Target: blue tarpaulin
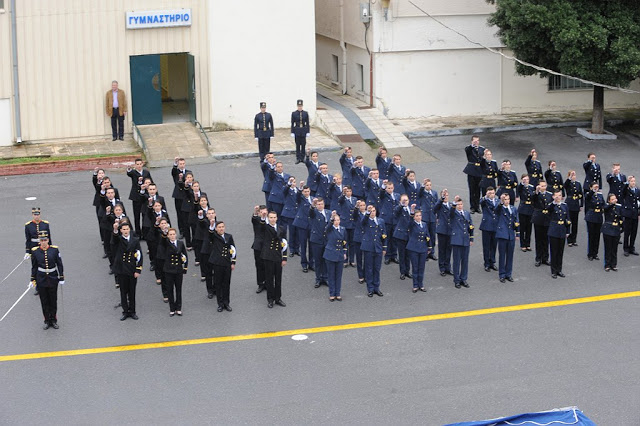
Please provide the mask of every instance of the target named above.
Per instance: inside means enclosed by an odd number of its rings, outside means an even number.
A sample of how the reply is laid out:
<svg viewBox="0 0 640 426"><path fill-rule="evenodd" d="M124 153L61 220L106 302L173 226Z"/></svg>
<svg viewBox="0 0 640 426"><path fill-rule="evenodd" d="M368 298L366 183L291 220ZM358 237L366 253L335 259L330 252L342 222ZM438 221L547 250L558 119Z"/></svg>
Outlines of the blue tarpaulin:
<svg viewBox="0 0 640 426"><path fill-rule="evenodd" d="M556 409L548 411L521 414L489 420L454 423L444 426L478 426L521 425L527 426L566 425L574 425L595 426L595 423L588 418L576 407L568 407L566 408Z"/></svg>

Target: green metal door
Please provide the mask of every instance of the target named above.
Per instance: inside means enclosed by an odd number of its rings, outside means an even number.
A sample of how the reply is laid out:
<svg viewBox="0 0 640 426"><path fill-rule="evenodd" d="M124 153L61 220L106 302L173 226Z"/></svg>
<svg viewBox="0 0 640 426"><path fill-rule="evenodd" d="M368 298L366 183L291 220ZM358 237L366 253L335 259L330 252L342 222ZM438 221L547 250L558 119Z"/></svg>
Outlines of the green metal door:
<svg viewBox="0 0 640 426"><path fill-rule="evenodd" d="M130 63L131 84L132 100L132 119L137 125L152 124L162 124L162 118L161 79L160 72L160 55L142 55L140 56L130 56Z"/></svg>
<svg viewBox="0 0 640 426"><path fill-rule="evenodd" d="M196 90L195 77L194 56L190 54L187 54L188 90L188 96L189 110L190 120L193 124L196 120Z"/></svg>

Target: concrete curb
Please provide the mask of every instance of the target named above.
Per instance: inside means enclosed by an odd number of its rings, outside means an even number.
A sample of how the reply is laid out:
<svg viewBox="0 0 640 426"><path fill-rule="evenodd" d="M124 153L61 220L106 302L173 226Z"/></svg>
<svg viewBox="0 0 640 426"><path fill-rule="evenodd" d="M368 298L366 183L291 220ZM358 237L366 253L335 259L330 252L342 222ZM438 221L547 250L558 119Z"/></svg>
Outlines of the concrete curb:
<svg viewBox="0 0 640 426"><path fill-rule="evenodd" d="M0 176L10 176L31 174L50 173L75 171L92 170L96 167L107 169L122 168L122 163L133 163L135 159L140 157L139 152L128 155L109 157L102 157L71 160L64 160L62 156L57 160L47 162L14 164L0 165Z"/></svg>
<svg viewBox="0 0 640 426"><path fill-rule="evenodd" d="M479 133L492 133L524 130L569 127L581 127L588 126L592 123L589 121L577 121L573 122L534 123L529 124L502 126L494 126L467 128L441 129L418 131L414 131L402 132L408 138L435 137L444 136L469 135ZM640 119L628 119L624 120L618 119L613 119L609 120L605 120L605 125L609 127L614 127L620 125L635 125L640 124Z"/></svg>
<svg viewBox="0 0 640 426"><path fill-rule="evenodd" d="M242 153L229 153L213 154L213 158L220 160L229 159L244 158L248 158L259 157L259 152L244 152ZM312 151L323 152L339 151L343 149L341 146L336 146L334 147L309 147ZM291 150L271 151L276 155L293 155L296 153L295 149Z"/></svg>

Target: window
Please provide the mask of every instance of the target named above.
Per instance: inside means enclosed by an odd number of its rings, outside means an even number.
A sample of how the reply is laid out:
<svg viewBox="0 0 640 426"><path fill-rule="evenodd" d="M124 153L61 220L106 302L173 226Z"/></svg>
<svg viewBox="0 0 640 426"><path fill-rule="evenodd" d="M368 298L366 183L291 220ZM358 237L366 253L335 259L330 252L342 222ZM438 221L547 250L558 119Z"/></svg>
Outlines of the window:
<svg viewBox="0 0 640 426"><path fill-rule="evenodd" d="M359 64L356 64L357 68L357 77L358 79L357 84L357 88L360 92L364 92L364 69L363 65Z"/></svg>
<svg viewBox="0 0 640 426"><path fill-rule="evenodd" d="M4 2L4 0L0 0L0 12L4 12L5 7Z"/></svg>
<svg viewBox="0 0 640 426"><path fill-rule="evenodd" d="M332 55L332 70L331 79L334 83L339 81L339 60L338 56L334 55Z"/></svg>
<svg viewBox="0 0 640 426"><path fill-rule="evenodd" d="M551 91L565 90L582 89L589 89L593 87L591 84L584 83L578 80L560 76L553 75L548 77L548 90Z"/></svg>

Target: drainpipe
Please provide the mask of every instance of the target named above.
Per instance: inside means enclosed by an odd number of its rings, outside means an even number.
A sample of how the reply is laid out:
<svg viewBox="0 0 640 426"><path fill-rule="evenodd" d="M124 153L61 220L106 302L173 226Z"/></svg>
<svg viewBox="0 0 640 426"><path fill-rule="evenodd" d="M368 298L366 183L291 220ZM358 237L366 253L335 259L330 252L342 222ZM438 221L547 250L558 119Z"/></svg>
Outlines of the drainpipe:
<svg viewBox="0 0 640 426"><path fill-rule="evenodd" d="M340 46L342 50L342 93L343 95L347 93L347 52L345 44L344 35L344 0L340 0Z"/></svg>
<svg viewBox="0 0 640 426"><path fill-rule="evenodd" d="M14 103L15 125L16 143L22 143L21 132L20 100L19 91L19 82L17 44L16 6L16 0L11 0L11 28L12 50L13 75L14 89Z"/></svg>

